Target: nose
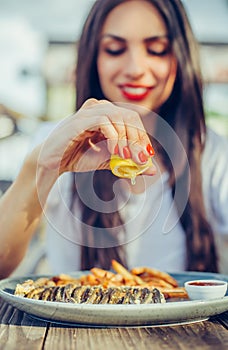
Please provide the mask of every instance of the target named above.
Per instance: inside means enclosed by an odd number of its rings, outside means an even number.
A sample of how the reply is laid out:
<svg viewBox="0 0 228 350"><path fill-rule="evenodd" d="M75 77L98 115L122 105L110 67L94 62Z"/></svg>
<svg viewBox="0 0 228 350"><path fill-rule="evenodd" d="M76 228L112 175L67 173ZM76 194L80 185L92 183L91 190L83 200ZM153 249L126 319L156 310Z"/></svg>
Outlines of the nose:
<svg viewBox="0 0 228 350"><path fill-rule="evenodd" d="M140 78L145 74L146 70L146 54L139 50L130 51L127 57L125 71L126 76L132 79L136 79Z"/></svg>

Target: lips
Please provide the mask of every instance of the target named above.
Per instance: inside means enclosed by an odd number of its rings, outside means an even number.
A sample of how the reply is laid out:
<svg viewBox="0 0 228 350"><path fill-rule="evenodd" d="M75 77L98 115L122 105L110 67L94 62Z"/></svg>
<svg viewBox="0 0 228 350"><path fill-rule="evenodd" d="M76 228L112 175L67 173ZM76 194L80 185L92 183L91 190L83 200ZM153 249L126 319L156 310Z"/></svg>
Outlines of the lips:
<svg viewBox="0 0 228 350"><path fill-rule="evenodd" d="M138 86L128 85L121 85L120 88L123 95L123 96L129 100L132 100L137 101L142 100L147 97L151 90L151 87Z"/></svg>

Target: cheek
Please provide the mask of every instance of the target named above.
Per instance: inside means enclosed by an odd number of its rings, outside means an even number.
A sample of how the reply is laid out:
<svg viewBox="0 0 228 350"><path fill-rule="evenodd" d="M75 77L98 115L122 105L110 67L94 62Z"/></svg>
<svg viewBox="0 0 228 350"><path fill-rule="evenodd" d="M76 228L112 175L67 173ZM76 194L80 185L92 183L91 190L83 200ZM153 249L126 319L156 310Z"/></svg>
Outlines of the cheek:
<svg viewBox="0 0 228 350"><path fill-rule="evenodd" d="M172 73L176 73L174 72L173 71L174 67L173 66L173 60L166 60L157 65L156 73L157 77L161 82L166 83L170 76L174 74Z"/></svg>
<svg viewBox="0 0 228 350"><path fill-rule="evenodd" d="M107 74L111 71L113 64L112 60L108 59L107 57L102 54L101 53L98 57L97 62L97 67L99 76L109 75Z"/></svg>
<svg viewBox="0 0 228 350"><path fill-rule="evenodd" d="M172 92L174 84L176 77L177 67L177 63L175 59L174 58L168 62L169 63L165 65L164 64L163 69L160 69L159 74L161 84L161 88L160 105L166 101L170 96Z"/></svg>
<svg viewBox="0 0 228 350"><path fill-rule="evenodd" d="M116 76L119 72L122 64L120 59L113 58L109 56L102 53L98 55L97 64L98 74L101 80L107 80L107 78L111 78Z"/></svg>
<svg viewBox="0 0 228 350"><path fill-rule="evenodd" d="M176 77L177 71L177 63L176 59L173 58L170 63L170 64L167 76L167 83L166 81L167 89L171 90L170 91L171 94Z"/></svg>
<svg viewBox="0 0 228 350"><path fill-rule="evenodd" d="M100 57L97 61L97 69L100 82L102 89L104 89L104 87L108 81L110 76L111 70L111 66L107 60Z"/></svg>
<svg viewBox="0 0 228 350"><path fill-rule="evenodd" d="M97 69L98 75L100 79L100 81L103 75L103 70L102 59L98 57L97 62Z"/></svg>

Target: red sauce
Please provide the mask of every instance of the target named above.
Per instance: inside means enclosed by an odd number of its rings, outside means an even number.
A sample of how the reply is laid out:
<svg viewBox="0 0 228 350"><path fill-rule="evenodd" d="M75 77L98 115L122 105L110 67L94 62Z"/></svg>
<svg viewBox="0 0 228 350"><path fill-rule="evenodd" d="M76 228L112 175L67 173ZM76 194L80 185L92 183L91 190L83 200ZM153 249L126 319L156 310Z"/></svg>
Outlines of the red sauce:
<svg viewBox="0 0 228 350"><path fill-rule="evenodd" d="M221 283L217 282L206 282L200 281L198 282L190 282L189 285L200 286L212 286L223 285L222 281Z"/></svg>

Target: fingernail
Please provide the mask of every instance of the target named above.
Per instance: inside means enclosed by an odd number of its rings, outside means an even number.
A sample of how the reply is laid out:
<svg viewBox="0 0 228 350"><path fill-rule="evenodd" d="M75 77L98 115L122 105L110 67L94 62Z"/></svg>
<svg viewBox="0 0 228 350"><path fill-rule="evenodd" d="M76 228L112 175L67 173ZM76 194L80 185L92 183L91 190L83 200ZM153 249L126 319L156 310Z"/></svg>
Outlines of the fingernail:
<svg viewBox="0 0 228 350"><path fill-rule="evenodd" d="M119 153L119 148L117 143L114 149L114 155L118 155Z"/></svg>
<svg viewBox="0 0 228 350"><path fill-rule="evenodd" d="M152 144L148 144L146 148L149 155L151 156L155 155L155 152L152 146L150 145Z"/></svg>
<svg viewBox="0 0 228 350"><path fill-rule="evenodd" d="M141 152L139 152L138 156L140 161L143 163L147 162L148 159L142 150Z"/></svg>
<svg viewBox="0 0 228 350"><path fill-rule="evenodd" d="M131 158L131 154L130 150L128 146L125 146L123 149L123 154L125 159L127 159Z"/></svg>

